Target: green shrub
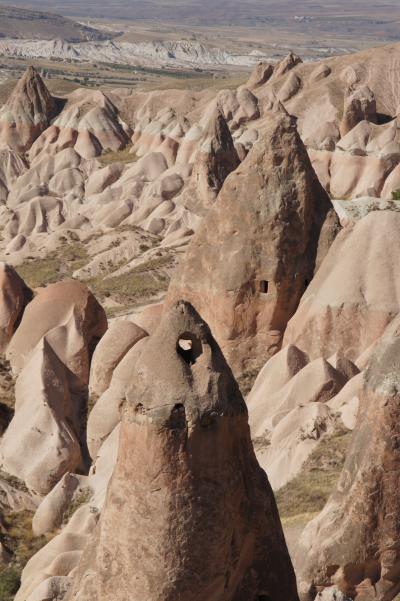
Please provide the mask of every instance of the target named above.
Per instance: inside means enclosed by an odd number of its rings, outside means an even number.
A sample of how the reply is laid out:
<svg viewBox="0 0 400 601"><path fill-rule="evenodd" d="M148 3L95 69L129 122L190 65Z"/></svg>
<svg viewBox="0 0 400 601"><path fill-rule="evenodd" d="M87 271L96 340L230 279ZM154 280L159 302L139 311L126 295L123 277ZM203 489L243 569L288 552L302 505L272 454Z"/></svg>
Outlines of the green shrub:
<svg viewBox="0 0 400 601"><path fill-rule="evenodd" d="M20 584L20 572L16 568L8 567L0 571L0 601L12 601L15 595L19 588Z"/></svg>
<svg viewBox="0 0 400 601"><path fill-rule="evenodd" d="M397 190L392 192L392 199L397 201L400 200L400 189Z"/></svg>

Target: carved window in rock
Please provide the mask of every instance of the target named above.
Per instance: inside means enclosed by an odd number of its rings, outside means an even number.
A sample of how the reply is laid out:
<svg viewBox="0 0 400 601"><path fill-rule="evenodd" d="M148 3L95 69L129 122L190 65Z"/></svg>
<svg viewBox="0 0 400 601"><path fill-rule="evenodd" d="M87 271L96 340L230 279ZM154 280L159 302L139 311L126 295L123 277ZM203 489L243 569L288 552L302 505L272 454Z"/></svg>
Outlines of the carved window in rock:
<svg viewBox="0 0 400 601"><path fill-rule="evenodd" d="M197 337L190 333L186 332L179 336L176 348L178 355L182 358L185 363L189 365L193 365L201 355L203 351L201 341Z"/></svg>
<svg viewBox="0 0 400 601"><path fill-rule="evenodd" d="M267 280L262 280L261 279L259 288L261 294L266 294L268 293L269 283Z"/></svg>

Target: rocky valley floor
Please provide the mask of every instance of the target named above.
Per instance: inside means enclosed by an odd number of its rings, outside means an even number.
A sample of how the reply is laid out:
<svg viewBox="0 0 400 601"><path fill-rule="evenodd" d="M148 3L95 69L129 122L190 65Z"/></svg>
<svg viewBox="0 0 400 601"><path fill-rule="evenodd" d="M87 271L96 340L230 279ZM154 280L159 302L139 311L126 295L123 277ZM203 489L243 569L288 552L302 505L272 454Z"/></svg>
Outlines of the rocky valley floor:
<svg viewBox="0 0 400 601"><path fill-rule="evenodd" d="M193 85L103 86L45 78L32 66L0 89L0 601L295 601L394 600L400 593L399 417L400 213L400 44L393 44L310 62L291 52L279 61L257 61L250 74ZM72 35L101 36L92 23ZM56 20L50 27L72 26Z"/></svg>

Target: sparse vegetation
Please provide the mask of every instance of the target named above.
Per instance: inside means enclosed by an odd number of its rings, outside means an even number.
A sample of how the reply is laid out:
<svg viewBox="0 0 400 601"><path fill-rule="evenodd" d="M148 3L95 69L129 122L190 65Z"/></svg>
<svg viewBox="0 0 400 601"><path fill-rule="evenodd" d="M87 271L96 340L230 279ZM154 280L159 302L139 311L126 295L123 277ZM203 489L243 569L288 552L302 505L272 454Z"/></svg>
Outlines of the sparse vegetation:
<svg viewBox="0 0 400 601"><path fill-rule="evenodd" d="M6 567L0 571L0 601L12 601L20 585L20 571L13 567Z"/></svg>
<svg viewBox="0 0 400 601"><path fill-rule="evenodd" d="M46 536L35 537L32 530L32 524L33 512L27 511L13 512L6 513L3 517L0 528L0 541L11 558L10 563L5 567L0 568L0 601L12 601L20 585L20 578L22 570L30 558L46 544L53 537L53 533Z"/></svg>
<svg viewBox="0 0 400 601"><path fill-rule="evenodd" d="M135 153L131 153L132 145L127 145L124 149L117 151L110 151L102 154L98 159L103 167L114 163L120 163L127 164L135 162L139 157Z"/></svg>
<svg viewBox="0 0 400 601"><path fill-rule="evenodd" d="M167 290L169 282L169 276L162 268L173 266L174 260L170 255L163 255L149 260L134 268L128 272L112 277L108 277L104 278L100 276L89 279L87 283L99 300L103 302L105 298L111 297L121 305L129 307L140 301L148 299L157 294Z"/></svg>
<svg viewBox="0 0 400 601"><path fill-rule="evenodd" d="M333 435L324 437L305 463L301 471L294 479L277 491L276 498L281 518L293 518L307 514L313 515L322 510L338 479L344 464L346 450L350 440L351 432L343 428L336 431Z"/></svg>
<svg viewBox="0 0 400 601"><path fill-rule="evenodd" d="M73 514L83 505L89 502L92 495L92 492L90 488L84 488L75 494L66 512L64 513L62 522L65 524L69 521Z"/></svg>
<svg viewBox="0 0 400 601"><path fill-rule="evenodd" d="M238 384L243 396L247 396L250 392L256 379L258 374L263 366L259 364L259 366L248 369L238 376L237 380Z"/></svg>
<svg viewBox="0 0 400 601"><path fill-rule="evenodd" d="M50 252L45 258L29 259L16 268L19 274L30 287L34 288L55 282L72 276L73 272L85 265L88 259L86 250L82 244L74 242L66 242L61 248L56 251Z"/></svg>
<svg viewBox="0 0 400 601"><path fill-rule="evenodd" d="M392 199L398 201L400 200L400 189L397 190L392 192Z"/></svg>

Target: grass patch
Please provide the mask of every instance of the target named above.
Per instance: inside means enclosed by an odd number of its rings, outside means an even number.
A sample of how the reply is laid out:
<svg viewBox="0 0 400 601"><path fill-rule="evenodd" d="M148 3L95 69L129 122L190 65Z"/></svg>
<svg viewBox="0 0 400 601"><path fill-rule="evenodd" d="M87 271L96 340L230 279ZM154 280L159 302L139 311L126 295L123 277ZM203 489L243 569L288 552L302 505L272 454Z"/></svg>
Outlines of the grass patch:
<svg viewBox="0 0 400 601"><path fill-rule="evenodd" d="M258 375L262 367L262 364L260 367L252 368L245 371L240 374L237 378L237 382L242 394L245 398L249 394Z"/></svg>
<svg viewBox="0 0 400 601"><path fill-rule="evenodd" d="M20 571L13 567L7 567L0 571L0 601L12 601L19 588L20 584Z"/></svg>
<svg viewBox="0 0 400 601"><path fill-rule="evenodd" d="M0 434L5 430L12 418L14 413L15 397L15 380L12 374L10 363L5 357L0 357Z"/></svg>
<svg viewBox="0 0 400 601"><path fill-rule="evenodd" d="M343 467L347 448L351 435L350 431L344 428L338 430L330 436L324 437L305 463L297 476L275 493L280 515L283 519L288 518L293 518L302 514L310 514L319 513L326 503L338 479Z"/></svg>
<svg viewBox="0 0 400 601"><path fill-rule="evenodd" d="M132 145L127 145L124 149L117 151L111 151L103 153L103 154L97 158L103 167L111 164L116 163L128 164L137 161L139 157L134 153L130 153Z"/></svg>
<svg viewBox="0 0 400 601"><path fill-rule="evenodd" d="M156 257L147 261L127 272L117 276L104 278L100 276L85 280L97 298L102 302L106 298L112 297L115 301L124 306L131 306L136 302L148 299L162 292L167 290L170 278L168 274L159 270L163 268L173 266L174 260L171 256L165 255L164 256ZM115 307L114 310L119 311L122 307Z"/></svg>
<svg viewBox="0 0 400 601"><path fill-rule="evenodd" d="M102 301L111 296L119 303L125 305L129 305L139 300L147 299L167 289L169 280L168 276L156 276L150 273L138 273L131 271L120 275L104 279L100 277L92 278L86 282L98 299Z"/></svg>
<svg viewBox="0 0 400 601"><path fill-rule="evenodd" d="M35 288L59 281L67 277L71 277L74 271L84 266L88 260L87 251L81 244L68 242L56 251L50 252L45 258L27 260L21 265L16 268L19 275L31 288Z"/></svg>
<svg viewBox="0 0 400 601"><path fill-rule="evenodd" d="M22 570L31 557L39 551L53 536L53 533L45 536L34 537L32 529L32 520L34 513L29 511L21 512L9 512L4 515L1 523L0 540L6 550L11 556L11 561L7 566L0 570L0 601L12 601L20 585L20 579Z"/></svg>
<svg viewBox="0 0 400 601"><path fill-rule="evenodd" d="M400 200L400 189L397 190L392 192L392 199L398 201Z"/></svg>

